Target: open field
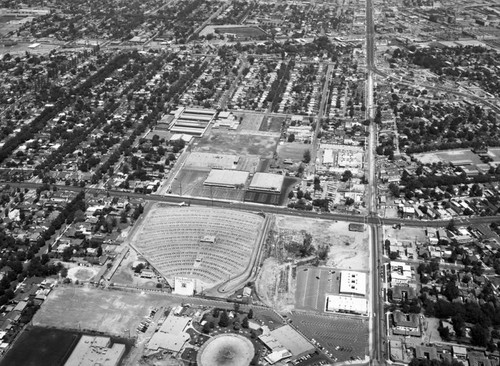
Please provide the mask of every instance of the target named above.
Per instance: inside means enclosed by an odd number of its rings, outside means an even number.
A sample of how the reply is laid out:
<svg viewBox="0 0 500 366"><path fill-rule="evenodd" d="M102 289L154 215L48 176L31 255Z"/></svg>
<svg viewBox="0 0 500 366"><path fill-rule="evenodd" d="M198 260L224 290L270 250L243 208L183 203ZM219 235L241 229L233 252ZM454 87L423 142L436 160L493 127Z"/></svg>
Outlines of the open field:
<svg viewBox="0 0 500 366"><path fill-rule="evenodd" d="M263 120L261 125L260 127L260 131L275 132L279 132L281 131L281 127L286 118L283 117L268 117Z"/></svg>
<svg viewBox="0 0 500 366"><path fill-rule="evenodd" d="M243 113L239 112L235 112L233 113L238 119L242 117L243 118L238 129L238 130L242 130L259 131L261 125L263 120L263 115L261 114Z"/></svg>
<svg viewBox="0 0 500 366"><path fill-rule="evenodd" d="M404 241L421 242L425 242L426 238L425 230L423 228L415 227L408 227L404 226L400 229L395 229L390 226L384 226L384 240L388 238L391 242Z"/></svg>
<svg viewBox="0 0 500 366"><path fill-rule="evenodd" d="M194 150L197 151L221 154L248 155L258 155L267 158L272 158L278 142L279 137L271 137L262 135L242 134L212 133L211 134L202 138Z"/></svg>
<svg viewBox="0 0 500 366"><path fill-rule="evenodd" d="M348 227L349 223L345 222L335 222L316 219L311 219L300 217L283 216L277 215L276 220L276 225L281 234L286 235L293 235L303 230L310 233L313 238L313 245L317 247L320 245L329 245L330 249L328 257L327 266L341 270L366 270L369 264L368 259L368 230L363 233L355 232L349 232Z"/></svg>
<svg viewBox="0 0 500 366"><path fill-rule="evenodd" d="M171 301L157 294L142 294L131 292L123 292L83 287L55 287L41 308L36 314L32 323L37 326L45 326L84 331L96 331L111 335L122 336L129 335L129 331L135 331L144 316L148 315L152 307L175 305L179 301Z"/></svg>
<svg viewBox="0 0 500 366"><path fill-rule="evenodd" d="M319 344L332 353L334 357L338 358L338 361L345 361L358 357L363 359L368 353L368 319L356 319L348 317L338 316L325 316L313 314L306 314L299 312L293 312L290 317L293 321L293 323L303 334L309 338L314 338Z"/></svg>
<svg viewBox="0 0 500 366"><path fill-rule="evenodd" d="M278 155L280 159L291 159L294 161L302 161L303 157L305 151L311 148L311 145L298 142L294 142L290 143L286 142L279 145L277 149Z"/></svg>
<svg viewBox="0 0 500 366"><path fill-rule="evenodd" d="M0 366L58 366L63 365L76 345L80 337L77 333L64 330L42 328L40 327L32 327L22 333L11 349L0 362Z"/></svg>
<svg viewBox="0 0 500 366"><path fill-rule="evenodd" d="M431 164L435 162L446 162L452 163L456 165L471 164L482 164L482 162L478 155L474 153L469 149L457 149L455 150L437 151L419 154L414 155L415 158L423 163Z"/></svg>

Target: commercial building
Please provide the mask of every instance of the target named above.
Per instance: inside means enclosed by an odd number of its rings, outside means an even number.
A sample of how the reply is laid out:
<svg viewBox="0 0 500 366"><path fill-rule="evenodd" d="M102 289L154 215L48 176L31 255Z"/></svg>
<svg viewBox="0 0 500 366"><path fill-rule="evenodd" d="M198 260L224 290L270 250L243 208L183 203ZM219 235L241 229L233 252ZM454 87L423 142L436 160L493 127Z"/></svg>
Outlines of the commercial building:
<svg viewBox="0 0 500 366"><path fill-rule="evenodd" d="M195 279L182 277L175 277L174 282L174 286L173 293L179 295L187 296L191 296L194 295L195 285Z"/></svg>
<svg viewBox="0 0 500 366"><path fill-rule="evenodd" d="M111 345L111 339L108 337L83 335L67 361L66 361L65 366L93 366L97 365L102 366L118 366L125 352L125 345L123 344L115 343Z"/></svg>
<svg viewBox="0 0 500 366"><path fill-rule="evenodd" d="M272 192L280 193L282 188L284 180L284 176L275 174L258 172L254 174L248 189L255 191Z"/></svg>
<svg viewBox="0 0 500 366"><path fill-rule="evenodd" d="M219 169L212 169L204 182L204 185L221 187L236 188L240 186L244 186L248 178L249 174L248 172L242 171Z"/></svg>
<svg viewBox="0 0 500 366"><path fill-rule="evenodd" d="M201 137L205 132L214 119L216 114L216 110L187 108L182 107L170 113L174 115L174 118L170 125L170 131L173 133L188 134L197 137Z"/></svg>
<svg viewBox="0 0 500 366"><path fill-rule="evenodd" d="M330 295L329 293L326 297L325 311L330 312L351 313L355 314L366 315L368 312L368 303L366 299L361 297L350 296L342 295Z"/></svg>
<svg viewBox="0 0 500 366"><path fill-rule="evenodd" d="M361 272L347 271L341 271L340 288L340 294L347 294L365 296L366 294L366 274Z"/></svg>
<svg viewBox="0 0 500 366"><path fill-rule="evenodd" d="M266 346L270 350L273 352L269 362L274 361L273 363L277 362L282 359L289 357L293 360L314 352L315 348L309 341L296 331L290 325L286 325L272 331L266 330L259 338Z"/></svg>
<svg viewBox="0 0 500 366"><path fill-rule="evenodd" d="M157 351L161 349L167 350L176 353L180 352L186 342L188 342L190 338L189 334L185 333L184 331L191 319L187 317L180 317L173 315L169 315L165 320L158 331L154 333L147 346L148 349L152 351Z"/></svg>

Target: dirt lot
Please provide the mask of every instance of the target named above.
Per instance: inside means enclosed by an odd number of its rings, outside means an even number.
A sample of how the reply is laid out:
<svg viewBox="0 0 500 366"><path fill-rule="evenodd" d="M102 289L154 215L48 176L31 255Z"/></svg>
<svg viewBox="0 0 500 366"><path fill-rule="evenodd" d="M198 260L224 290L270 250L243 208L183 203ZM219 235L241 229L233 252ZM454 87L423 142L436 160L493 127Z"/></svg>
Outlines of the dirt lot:
<svg viewBox="0 0 500 366"><path fill-rule="evenodd" d="M38 326L46 326L85 331L99 331L110 335L123 336L134 335L139 324L153 307L160 307L175 306L177 302L160 294L129 292L73 286L64 287L60 285L53 290L46 301L33 319L33 325Z"/></svg>
<svg viewBox="0 0 500 366"><path fill-rule="evenodd" d="M388 238L391 242L394 241L400 241L425 242L426 238L425 232L423 228L415 227L408 227L404 226L400 229L395 229L390 226L384 226L384 240Z"/></svg>
<svg viewBox="0 0 500 366"><path fill-rule="evenodd" d="M325 280L318 283L322 290L320 294L313 300L303 298L309 296L302 288L299 299L303 304L296 304L296 296L298 271L303 270L302 265L293 270L291 265L279 262L286 259L282 254L283 245L293 241L300 242L305 232L310 233L313 239L312 244L317 248L326 245L330 247L328 258L325 264L327 268L326 273L331 269L340 270L352 270L365 271L368 267L368 231L361 233L348 231L349 223L277 215L274 227L271 231L267 244L269 258L265 260L260 271L256 284L259 295L265 303L273 307L278 311L286 312L298 307L310 310L322 311L325 291L334 292L331 288L335 283L337 277L319 276ZM303 285L309 283L316 283L315 274L310 279L302 281Z"/></svg>
<svg viewBox="0 0 500 366"><path fill-rule="evenodd" d="M266 117L268 118L264 119L260 127L260 131L276 132L280 132L281 131L281 127L286 118L283 117Z"/></svg>
<svg viewBox="0 0 500 366"><path fill-rule="evenodd" d="M278 155L280 159L291 159L294 161L302 161L303 157L305 151L311 148L311 144L305 144L298 142L291 143L283 143L278 146Z"/></svg>
<svg viewBox="0 0 500 366"><path fill-rule="evenodd" d="M339 222L315 219L308 219L301 217L277 216L276 220L276 224L280 231L285 235L292 235L304 230L312 235L313 239L313 245L317 247L320 245L330 245L330 250L326 266L340 269L365 270L368 266L368 230L363 233L348 231L349 222Z"/></svg>
<svg viewBox="0 0 500 366"><path fill-rule="evenodd" d="M263 120L263 115L261 114L241 113L235 112L233 113L239 120L242 116L243 118L238 129L238 130L242 130L259 131L261 125Z"/></svg>
<svg viewBox="0 0 500 366"><path fill-rule="evenodd" d="M195 149L197 151L223 154L246 155L258 155L264 158L272 158L278 142L278 137L271 137L262 135L242 134L220 133L211 133L211 134L202 138Z"/></svg>

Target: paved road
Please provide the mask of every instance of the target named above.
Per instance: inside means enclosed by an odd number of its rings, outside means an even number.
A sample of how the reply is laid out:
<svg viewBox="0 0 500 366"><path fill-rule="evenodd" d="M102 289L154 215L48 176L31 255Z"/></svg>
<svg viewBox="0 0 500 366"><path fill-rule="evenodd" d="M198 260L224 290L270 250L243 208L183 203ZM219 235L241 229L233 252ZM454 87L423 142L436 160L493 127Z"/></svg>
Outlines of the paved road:
<svg viewBox="0 0 500 366"><path fill-rule="evenodd" d="M368 176L367 205L370 218L370 256L371 260L370 267L371 280L372 284L370 291L370 297L369 302L371 306L370 323L370 335L369 339L371 363L376 365L385 363L382 348L384 335L383 318L383 304L381 304L381 297L380 279L378 275L378 269L380 261L380 252L382 248L380 237L380 230L382 222L377 216L377 190L376 163L377 127L374 121L374 112L375 106L373 92L374 48L375 48L374 37L373 10L372 0L366 0L366 47L367 67L366 98L365 98L367 118L370 122L369 127L369 136L367 150L369 175Z"/></svg>
<svg viewBox="0 0 500 366"><path fill-rule="evenodd" d="M53 187L79 192L82 190L89 194L108 194L114 197L126 197L146 200L156 202L162 202L177 205L183 202L188 202L192 204L258 212L277 214L326 220L352 222L370 224L375 223L383 225L394 225L399 224L402 226L431 228L429 227L444 227L451 221L456 221L457 217L453 220L426 220L393 218L381 218L377 217L346 213L319 213L312 211L301 211L279 206L275 206L245 202L236 202L206 198L170 195L163 195L136 193L118 190L109 190L102 188L92 188L61 185L50 185ZM474 216L472 217L464 217L461 224L465 225L482 224L489 224L494 221L500 222L500 216ZM42 186L42 183L22 182L4 182L0 184L8 184L13 187L35 189Z"/></svg>

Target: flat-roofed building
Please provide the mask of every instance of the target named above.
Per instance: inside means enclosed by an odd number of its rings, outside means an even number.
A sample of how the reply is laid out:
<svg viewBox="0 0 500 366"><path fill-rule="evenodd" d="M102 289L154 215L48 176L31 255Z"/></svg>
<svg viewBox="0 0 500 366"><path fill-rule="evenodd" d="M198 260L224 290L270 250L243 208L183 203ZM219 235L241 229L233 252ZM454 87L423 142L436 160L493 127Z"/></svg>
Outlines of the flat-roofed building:
<svg viewBox="0 0 500 366"><path fill-rule="evenodd" d="M204 182L204 185L213 186L223 187L236 188L240 186L244 186L249 177L249 173L245 171L241 171L221 169L212 169Z"/></svg>
<svg viewBox="0 0 500 366"><path fill-rule="evenodd" d="M165 349L177 353L181 351L186 342L188 342L190 338L189 334L184 332L191 319L187 317L180 317L173 315L169 315L165 320L158 331L154 333L147 346L148 349L154 351L158 351L158 349Z"/></svg>
<svg viewBox="0 0 500 366"><path fill-rule="evenodd" d="M368 303L366 299L361 297L350 296L342 295L332 295L328 294L326 297L325 311L330 312L334 312L349 313L365 315L368 313Z"/></svg>
<svg viewBox="0 0 500 366"><path fill-rule="evenodd" d="M111 344L111 339L108 337L83 335L80 339L77 345L64 365L67 366L93 366L97 365L102 366L118 366L125 352L125 345L118 343Z"/></svg>
<svg viewBox="0 0 500 366"><path fill-rule="evenodd" d="M249 186L249 189L254 191L275 192L280 193L282 188L284 180L284 176L276 174L256 172L254 175Z"/></svg>
<svg viewBox="0 0 500 366"><path fill-rule="evenodd" d="M289 325L285 325L270 332L270 336L273 338L292 354L292 360L296 359L311 353L315 351L315 347L303 336L294 329Z"/></svg>
<svg viewBox="0 0 500 366"><path fill-rule="evenodd" d="M170 130L173 133L189 134L198 137L203 136L207 129L214 119L216 114L216 110L187 108L183 108L170 113L175 116L174 117Z"/></svg>
<svg viewBox="0 0 500 366"><path fill-rule="evenodd" d="M366 295L366 274L362 272L346 271L341 271L340 290L340 294L350 294L364 296Z"/></svg>
<svg viewBox="0 0 500 366"><path fill-rule="evenodd" d="M173 293L176 294L186 296L192 296L194 295L195 285L195 279L182 277L175 277L174 280L174 286Z"/></svg>

